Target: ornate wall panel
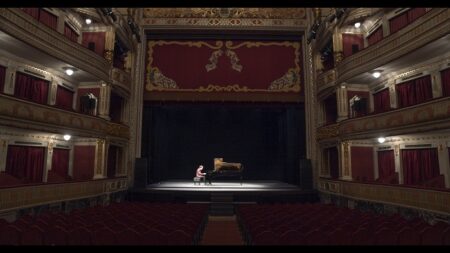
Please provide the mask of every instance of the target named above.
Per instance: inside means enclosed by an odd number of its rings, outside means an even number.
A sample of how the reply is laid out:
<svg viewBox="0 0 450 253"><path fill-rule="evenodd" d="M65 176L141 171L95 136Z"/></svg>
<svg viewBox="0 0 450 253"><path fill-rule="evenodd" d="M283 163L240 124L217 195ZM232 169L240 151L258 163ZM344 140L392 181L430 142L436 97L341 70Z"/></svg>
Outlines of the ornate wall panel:
<svg viewBox="0 0 450 253"><path fill-rule="evenodd" d="M169 93L177 94L176 100L217 100L211 94L221 95L221 100L233 101L237 100L258 101L284 101L299 102L303 92L302 61L301 42L283 41L198 40L181 41L169 40L149 40L146 71L146 100L164 100L172 98Z"/></svg>

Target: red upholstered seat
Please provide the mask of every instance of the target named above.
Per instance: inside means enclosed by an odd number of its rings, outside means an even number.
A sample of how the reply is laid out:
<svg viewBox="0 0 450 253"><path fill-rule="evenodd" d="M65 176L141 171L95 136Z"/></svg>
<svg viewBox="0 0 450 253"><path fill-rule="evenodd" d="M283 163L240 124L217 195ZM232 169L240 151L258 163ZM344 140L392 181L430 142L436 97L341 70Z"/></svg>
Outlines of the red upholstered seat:
<svg viewBox="0 0 450 253"><path fill-rule="evenodd" d="M54 227L49 229L45 231L44 236L44 244L47 245L67 245L67 238L68 232L64 229L58 226L56 226Z"/></svg>
<svg viewBox="0 0 450 253"><path fill-rule="evenodd" d="M104 227L93 232L91 240L93 245L116 245L117 243L116 235L113 231L108 228Z"/></svg>
<svg viewBox="0 0 450 253"><path fill-rule="evenodd" d="M378 230L375 234L375 244L378 245L396 245L397 243L397 233L396 233L390 228L386 227Z"/></svg>
<svg viewBox="0 0 450 253"><path fill-rule="evenodd" d="M78 227L68 233L68 245L91 245L91 232L87 229L84 227Z"/></svg>

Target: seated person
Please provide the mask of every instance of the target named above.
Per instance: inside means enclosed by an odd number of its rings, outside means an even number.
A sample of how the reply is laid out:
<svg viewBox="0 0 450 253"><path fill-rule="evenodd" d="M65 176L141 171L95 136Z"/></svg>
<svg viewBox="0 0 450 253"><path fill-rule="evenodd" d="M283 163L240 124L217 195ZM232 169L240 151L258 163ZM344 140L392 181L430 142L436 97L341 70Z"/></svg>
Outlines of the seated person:
<svg viewBox="0 0 450 253"><path fill-rule="evenodd" d="M203 165L200 165L196 171L196 177L200 178L201 180L205 180L206 173L204 173L202 172L203 168Z"/></svg>

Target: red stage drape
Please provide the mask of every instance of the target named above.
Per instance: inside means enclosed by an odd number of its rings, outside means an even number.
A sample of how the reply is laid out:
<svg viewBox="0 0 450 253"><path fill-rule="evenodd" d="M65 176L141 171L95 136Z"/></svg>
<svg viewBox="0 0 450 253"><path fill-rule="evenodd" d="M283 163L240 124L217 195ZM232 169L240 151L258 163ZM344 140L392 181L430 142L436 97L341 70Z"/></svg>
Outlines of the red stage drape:
<svg viewBox="0 0 450 253"><path fill-rule="evenodd" d="M328 149L329 157L329 164L330 174L331 178L336 179L340 178L339 177L339 162L338 151L337 147L333 147Z"/></svg>
<svg viewBox="0 0 450 253"><path fill-rule="evenodd" d="M123 106L123 98L119 96L112 92L111 91L110 106L110 115L111 121L118 123L122 122L121 121L121 110Z"/></svg>
<svg viewBox="0 0 450 253"><path fill-rule="evenodd" d="M411 185L417 185L423 183L428 180L436 177L440 175L439 168L438 153L436 148L429 149L405 149L401 151L401 155L402 163L404 178L404 184Z"/></svg>
<svg viewBox="0 0 450 253"><path fill-rule="evenodd" d="M369 46L374 44L383 39L383 30L381 25L380 27L379 27L367 37L368 43Z"/></svg>
<svg viewBox="0 0 450 253"><path fill-rule="evenodd" d="M116 146L110 145L109 147L108 156L107 173L107 177L110 178L114 178L116 173L117 152L117 150L118 150Z"/></svg>
<svg viewBox="0 0 450 253"><path fill-rule="evenodd" d="M27 183L37 183L42 182L43 176L45 156L45 148L41 147L18 146L14 145L9 145L7 152L6 169L6 173L11 175L22 180Z"/></svg>
<svg viewBox="0 0 450 253"><path fill-rule="evenodd" d="M76 180L90 180L94 177L95 155L95 146L74 146L73 172L73 178Z"/></svg>
<svg viewBox="0 0 450 253"><path fill-rule="evenodd" d="M441 72L442 91L444 97L446 96L450 96L450 68L449 68L442 71Z"/></svg>
<svg viewBox="0 0 450 253"><path fill-rule="evenodd" d="M19 98L24 99L30 100L34 102L43 104L47 104L48 92L49 86L49 82L45 80L32 76L18 72L17 71L16 76L15 90L14 95Z"/></svg>
<svg viewBox="0 0 450 253"><path fill-rule="evenodd" d="M64 178L68 178L69 158L70 151L67 149L54 148L53 151L52 162L52 166L51 170L55 173Z"/></svg>
<svg viewBox="0 0 450 253"><path fill-rule="evenodd" d="M374 113L379 113L387 111L391 110L390 109L390 99L389 88L385 89L373 94L374 106Z"/></svg>
<svg viewBox="0 0 450 253"><path fill-rule="evenodd" d="M72 110L72 108L74 92L59 85L58 85L57 89L56 98L56 106L67 110Z"/></svg>
<svg viewBox="0 0 450 253"><path fill-rule="evenodd" d="M0 66L0 93L4 93L4 87L6 72L6 67Z"/></svg>
<svg viewBox="0 0 450 253"><path fill-rule="evenodd" d="M94 43L95 47L93 51L99 55L103 57L104 56L105 44L105 32L83 32L82 35L82 45L87 48L89 48L89 44L90 42Z"/></svg>
<svg viewBox="0 0 450 253"><path fill-rule="evenodd" d="M378 171L379 179L382 183L383 182L391 177L395 174L395 162L394 151L392 150L387 150L383 151L378 151L377 153L378 167Z"/></svg>
<svg viewBox="0 0 450 253"><path fill-rule="evenodd" d="M64 35L72 41L77 42L78 40L78 36L79 36L69 25L65 24L64 29Z"/></svg>
<svg viewBox="0 0 450 253"><path fill-rule="evenodd" d="M408 12L404 12L401 14L396 16L389 20L390 32L390 34L392 34L398 31L408 25Z"/></svg>
<svg viewBox="0 0 450 253"><path fill-rule="evenodd" d="M336 95L335 93L333 94L324 100L325 114L326 120L326 124L331 124L336 123L337 117L337 104Z"/></svg>
<svg viewBox="0 0 450 253"><path fill-rule="evenodd" d="M39 8L22 8L23 11L31 16L35 19L38 20L39 18Z"/></svg>
<svg viewBox="0 0 450 253"><path fill-rule="evenodd" d="M54 30L57 30L57 16L54 15L46 10L40 9L39 16L39 22L40 22Z"/></svg>
<svg viewBox="0 0 450 253"><path fill-rule="evenodd" d="M398 102L398 107L400 108L409 106L425 102L432 99L431 77L429 75L416 79L412 80L396 85L397 94Z"/></svg>
<svg viewBox="0 0 450 253"><path fill-rule="evenodd" d="M344 58L345 58L357 52L353 52L353 45L355 45L358 49L358 51L363 49L364 47L364 40L363 35L359 34L344 34L346 33L342 34L343 46L343 50Z"/></svg>
<svg viewBox="0 0 450 253"><path fill-rule="evenodd" d="M351 155L352 178L356 181L361 181L365 182L374 180L373 154L373 148L371 147L352 146L350 149Z"/></svg>

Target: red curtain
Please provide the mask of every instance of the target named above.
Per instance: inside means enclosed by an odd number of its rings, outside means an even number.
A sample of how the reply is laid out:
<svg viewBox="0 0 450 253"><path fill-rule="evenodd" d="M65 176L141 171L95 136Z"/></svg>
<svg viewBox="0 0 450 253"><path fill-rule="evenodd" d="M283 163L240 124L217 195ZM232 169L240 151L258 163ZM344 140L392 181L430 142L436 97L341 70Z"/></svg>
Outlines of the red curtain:
<svg viewBox="0 0 450 253"><path fill-rule="evenodd" d="M52 166L51 170L55 173L64 178L68 178L69 158L69 152L71 152L67 149L54 148L53 151L52 162Z"/></svg>
<svg viewBox="0 0 450 253"><path fill-rule="evenodd" d="M4 93L4 87L6 72L6 67L0 66L0 93Z"/></svg>
<svg viewBox="0 0 450 253"><path fill-rule="evenodd" d="M378 151L377 153L379 178L383 183L383 181L388 179L394 175L395 173L395 162L394 151L392 150L388 150L384 151Z"/></svg>
<svg viewBox="0 0 450 253"><path fill-rule="evenodd" d="M407 12L408 14L408 19L409 23L411 23L417 19L425 14L426 14L426 8L412 8Z"/></svg>
<svg viewBox="0 0 450 253"><path fill-rule="evenodd" d="M357 48L357 52L358 51L364 48L364 40L363 35L359 34L342 34L343 46L343 52L344 58L349 56L355 53L353 48Z"/></svg>
<svg viewBox="0 0 450 253"><path fill-rule="evenodd" d="M441 71L442 91L444 97L449 96L450 96L450 68Z"/></svg>
<svg viewBox="0 0 450 253"><path fill-rule="evenodd" d="M77 42L78 40L78 35L69 25L65 24L64 31L65 36L71 40L72 41Z"/></svg>
<svg viewBox="0 0 450 253"><path fill-rule="evenodd" d="M103 57L104 56L105 44L105 32L83 32L82 35L82 45L87 48L89 48L89 43L93 43L94 47L93 51L99 55Z"/></svg>
<svg viewBox="0 0 450 253"><path fill-rule="evenodd" d="M22 8L23 11L31 16L35 19L38 20L39 18L39 8Z"/></svg>
<svg viewBox="0 0 450 253"><path fill-rule="evenodd" d="M111 91L110 106L110 115L111 121L118 123L122 122L121 121L121 112L123 105L123 98L119 96L112 92Z"/></svg>
<svg viewBox="0 0 450 253"><path fill-rule="evenodd" d="M436 177L440 175L439 168L438 153L436 148L429 149L405 149L401 151L401 155L402 163L404 178L404 184L411 185L419 185L424 182L428 180Z"/></svg>
<svg viewBox="0 0 450 253"><path fill-rule="evenodd" d="M94 177L95 158L95 146L74 146L73 172L73 178L76 180L90 180Z"/></svg>
<svg viewBox="0 0 450 253"><path fill-rule="evenodd" d="M381 25L380 27L379 27L367 37L368 43L369 46L374 44L383 39L383 30Z"/></svg>
<svg viewBox="0 0 450 253"><path fill-rule="evenodd" d="M15 92L15 96L24 99L30 100L34 102L43 104L47 104L48 92L49 86L49 82L45 80L18 72L16 74Z"/></svg>
<svg viewBox="0 0 450 253"><path fill-rule="evenodd" d="M406 26L408 25L408 12L403 12L402 14L398 15L393 18L389 20L390 30L390 34L392 34L400 30Z"/></svg>
<svg viewBox="0 0 450 253"><path fill-rule="evenodd" d="M333 94L324 100L325 114L326 120L326 124L331 124L336 123L337 117L337 106L336 95L335 93Z"/></svg>
<svg viewBox="0 0 450 253"><path fill-rule="evenodd" d="M409 106L425 102L432 99L432 94L431 79L430 75L429 75L413 80L412 80L399 84L396 86L398 102L398 107L400 108Z"/></svg>
<svg viewBox="0 0 450 253"><path fill-rule="evenodd" d="M338 151L337 147L333 147L328 149L329 159L329 163L330 175L332 179L338 179L339 177L339 162Z"/></svg>
<svg viewBox="0 0 450 253"><path fill-rule="evenodd" d="M379 113L387 111L391 110L390 109L390 97L389 90L388 88L373 94L374 106L374 113Z"/></svg>
<svg viewBox="0 0 450 253"><path fill-rule="evenodd" d="M73 98L74 92L59 85L58 85L57 89L56 98L56 106L60 107L60 108L68 110L72 110Z"/></svg>
<svg viewBox="0 0 450 253"><path fill-rule="evenodd" d="M374 177L373 154L373 148L371 147L352 146L350 149L351 155L352 178L356 181L361 181L365 182L370 181L374 181Z"/></svg>
<svg viewBox="0 0 450 253"><path fill-rule="evenodd" d="M118 148L115 146L111 145L109 147L108 156L107 173L107 177L110 178L114 178L116 173L117 152Z"/></svg>
<svg viewBox="0 0 450 253"><path fill-rule="evenodd" d="M41 9L40 8L39 17L39 22L40 22L54 30L57 30L57 16L56 16L45 10Z"/></svg>
<svg viewBox="0 0 450 253"><path fill-rule="evenodd" d="M18 146L14 145L9 145L7 150L6 173L7 173L17 178L22 179L27 183L37 183L42 182L43 176L45 156L45 148L41 147Z"/></svg>

